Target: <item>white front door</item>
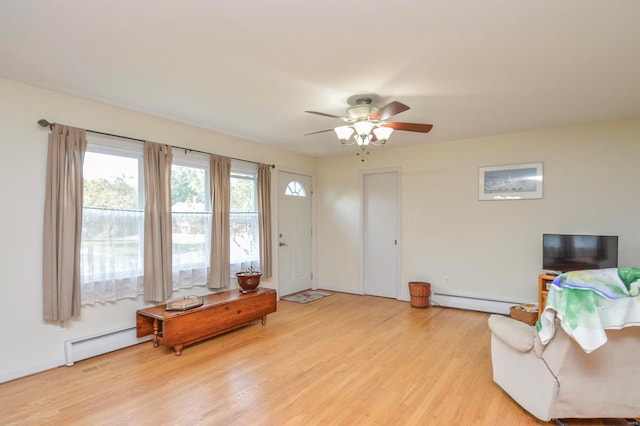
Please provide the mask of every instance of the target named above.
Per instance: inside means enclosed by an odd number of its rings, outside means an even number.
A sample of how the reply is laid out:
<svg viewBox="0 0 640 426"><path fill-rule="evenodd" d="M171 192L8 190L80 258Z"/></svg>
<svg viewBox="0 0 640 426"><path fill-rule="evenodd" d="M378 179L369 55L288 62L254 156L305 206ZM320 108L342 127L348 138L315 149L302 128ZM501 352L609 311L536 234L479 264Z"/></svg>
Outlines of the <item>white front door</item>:
<svg viewBox="0 0 640 426"><path fill-rule="evenodd" d="M398 220L399 214L398 179L398 171L366 173L363 177L363 285L364 294L393 298L397 298L399 294L398 249L398 237L399 231Z"/></svg>
<svg viewBox="0 0 640 426"><path fill-rule="evenodd" d="M312 199L312 180L310 176L280 171L278 178L278 240L279 250L278 254L279 264L278 276L279 280L278 289L280 297L312 288L311 265L312 227Z"/></svg>

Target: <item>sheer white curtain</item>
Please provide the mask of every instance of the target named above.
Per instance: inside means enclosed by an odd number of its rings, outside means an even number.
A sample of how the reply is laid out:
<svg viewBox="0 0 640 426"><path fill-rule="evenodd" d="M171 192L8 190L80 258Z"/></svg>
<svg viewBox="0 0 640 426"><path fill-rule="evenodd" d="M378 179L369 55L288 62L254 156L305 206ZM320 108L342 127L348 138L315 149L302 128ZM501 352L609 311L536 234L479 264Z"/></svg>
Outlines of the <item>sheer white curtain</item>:
<svg viewBox="0 0 640 426"><path fill-rule="evenodd" d="M172 239L172 274L173 290L177 290L197 286L205 286L208 281L210 254L210 234L211 212L180 212L173 210L172 215L173 234Z"/></svg>
<svg viewBox="0 0 640 426"><path fill-rule="evenodd" d="M91 238L87 236L83 242L83 252L82 256L83 272L82 298L83 304L99 302L113 301L125 298L134 298L143 293L142 259L137 240L139 233L143 226L143 213L139 211L132 211L90 208L85 208L83 218L85 234L91 233L98 228L106 231L106 238Z"/></svg>

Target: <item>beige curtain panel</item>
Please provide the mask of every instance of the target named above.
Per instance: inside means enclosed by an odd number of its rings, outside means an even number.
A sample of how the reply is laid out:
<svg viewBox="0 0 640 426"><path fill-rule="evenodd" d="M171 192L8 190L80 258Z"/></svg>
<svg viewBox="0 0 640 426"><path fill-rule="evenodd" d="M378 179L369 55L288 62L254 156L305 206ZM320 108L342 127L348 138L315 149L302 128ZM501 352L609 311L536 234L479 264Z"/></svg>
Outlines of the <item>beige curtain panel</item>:
<svg viewBox="0 0 640 426"><path fill-rule="evenodd" d="M44 222L43 249L43 319L54 321L63 321L80 314L81 300L81 283L80 254L82 223L83 161L87 146L86 130L55 124L48 139L48 149Z"/></svg>
<svg viewBox="0 0 640 426"><path fill-rule="evenodd" d="M259 235L259 239L260 245L259 249L260 257L260 263L264 278L270 278L272 275L272 261L271 216L271 166L266 164L258 164L258 174L257 183L258 187Z"/></svg>
<svg viewBox="0 0 640 426"><path fill-rule="evenodd" d="M231 159L227 157L211 154L210 159L210 186L212 210L211 241L209 288L215 289L230 286L230 183Z"/></svg>
<svg viewBox="0 0 640 426"><path fill-rule="evenodd" d="M144 300L148 302L162 302L172 295L172 228L171 205L171 175L172 153L171 146L145 141L144 148L145 208L144 229Z"/></svg>

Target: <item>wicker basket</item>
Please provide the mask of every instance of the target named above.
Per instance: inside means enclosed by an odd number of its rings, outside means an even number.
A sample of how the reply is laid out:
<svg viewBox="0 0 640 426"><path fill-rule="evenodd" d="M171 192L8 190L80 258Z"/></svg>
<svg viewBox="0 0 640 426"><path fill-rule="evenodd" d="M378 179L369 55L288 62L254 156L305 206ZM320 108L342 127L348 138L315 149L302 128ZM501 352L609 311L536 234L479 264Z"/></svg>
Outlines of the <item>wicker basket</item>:
<svg viewBox="0 0 640 426"><path fill-rule="evenodd" d="M409 287L411 302L411 307L422 308L426 308L429 306L430 288L430 283L426 282L409 282Z"/></svg>
<svg viewBox="0 0 640 426"><path fill-rule="evenodd" d="M510 307L510 317L512 318L528 324L529 325L535 325L538 318L538 312L530 310L533 305L519 305Z"/></svg>

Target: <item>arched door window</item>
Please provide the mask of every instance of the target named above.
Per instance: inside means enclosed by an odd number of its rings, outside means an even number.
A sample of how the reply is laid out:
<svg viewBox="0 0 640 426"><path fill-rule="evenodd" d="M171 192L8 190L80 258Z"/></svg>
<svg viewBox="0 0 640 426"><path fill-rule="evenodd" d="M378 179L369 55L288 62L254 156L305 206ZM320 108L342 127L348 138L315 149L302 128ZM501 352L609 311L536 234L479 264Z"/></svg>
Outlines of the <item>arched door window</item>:
<svg viewBox="0 0 640 426"><path fill-rule="evenodd" d="M304 187L300 182L296 181L290 181L285 190L286 195L302 197L306 197L306 192Z"/></svg>

